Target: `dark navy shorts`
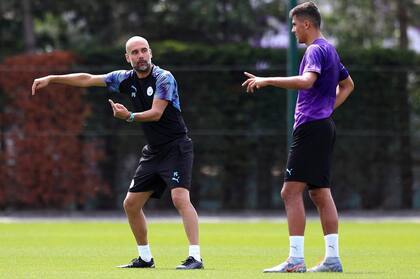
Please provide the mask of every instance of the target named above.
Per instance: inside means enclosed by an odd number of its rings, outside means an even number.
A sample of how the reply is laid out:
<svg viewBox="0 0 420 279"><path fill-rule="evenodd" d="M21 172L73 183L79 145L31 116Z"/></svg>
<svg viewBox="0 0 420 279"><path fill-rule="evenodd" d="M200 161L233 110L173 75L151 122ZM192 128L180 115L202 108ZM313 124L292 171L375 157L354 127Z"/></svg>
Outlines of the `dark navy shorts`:
<svg viewBox="0 0 420 279"><path fill-rule="evenodd" d="M146 192L153 191L152 198L161 198L167 186L171 189L179 187L182 187L190 190L191 184L193 157L193 143L191 139L187 137L178 139L159 147L148 145L144 146L142 150L142 156L139 162L139 164L129 188L128 192Z"/></svg>
<svg viewBox="0 0 420 279"><path fill-rule="evenodd" d="M335 124L331 118L327 118L304 123L297 127L293 133L293 141L290 148L287 165L285 172L285 181L295 181L307 183L309 189L314 188L329 188L331 185L331 164L333 151L336 135Z"/></svg>

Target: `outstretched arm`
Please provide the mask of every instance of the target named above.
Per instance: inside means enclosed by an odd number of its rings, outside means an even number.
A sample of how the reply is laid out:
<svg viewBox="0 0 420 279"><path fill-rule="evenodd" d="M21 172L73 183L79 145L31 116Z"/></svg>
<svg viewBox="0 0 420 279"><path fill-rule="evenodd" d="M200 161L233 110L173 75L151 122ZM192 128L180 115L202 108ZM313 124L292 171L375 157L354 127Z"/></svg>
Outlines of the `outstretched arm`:
<svg viewBox="0 0 420 279"><path fill-rule="evenodd" d="M243 87L247 86L247 92L253 93L255 89L258 89L267 86L273 86L288 89L307 89L311 88L317 79L317 74L313 72L306 72L301 75L297 76L287 77L259 77L254 75L247 72L243 72L248 78L242 85Z"/></svg>
<svg viewBox="0 0 420 279"><path fill-rule="evenodd" d="M39 78L34 80L32 87L32 95L36 95L35 94L37 90L47 86L51 83L56 83L69 85L73 86L82 87L99 86L104 87L106 86L105 79L105 75L95 75L84 73L73 73L75 74L57 75L51 75Z"/></svg>
<svg viewBox="0 0 420 279"><path fill-rule="evenodd" d="M334 109L335 109L341 105L347 98L353 90L354 88L354 83L351 77L349 75L347 78L339 82L338 86L337 84L336 95L336 100L334 105Z"/></svg>
<svg viewBox="0 0 420 279"><path fill-rule="evenodd" d="M155 98L153 101L152 108L146 111L133 113L129 111L124 105L118 103L114 103L111 99L109 101L113 110L114 117L125 120L131 122L135 121L142 122L148 122L159 121L161 117L169 102L168 101ZM129 119L131 115L132 119Z"/></svg>

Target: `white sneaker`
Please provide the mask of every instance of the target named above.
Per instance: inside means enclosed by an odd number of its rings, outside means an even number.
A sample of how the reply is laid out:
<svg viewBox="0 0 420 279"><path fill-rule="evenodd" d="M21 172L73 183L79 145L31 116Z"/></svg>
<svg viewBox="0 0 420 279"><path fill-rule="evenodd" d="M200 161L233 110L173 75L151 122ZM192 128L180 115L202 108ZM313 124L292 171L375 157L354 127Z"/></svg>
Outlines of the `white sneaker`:
<svg viewBox="0 0 420 279"><path fill-rule="evenodd" d="M304 260L304 258L290 257L287 260L279 265L272 267L273 268L264 269L263 273L283 273L294 272L301 273L306 272L306 266Z"/></svg>
<svg viewBox="0 0 420 279"><path fill-rule="evenodd" d="M340 258L336 257L327 257L323 262L316 266L308 270L308 272L343 272L342 264L341 263Z"/></svg>

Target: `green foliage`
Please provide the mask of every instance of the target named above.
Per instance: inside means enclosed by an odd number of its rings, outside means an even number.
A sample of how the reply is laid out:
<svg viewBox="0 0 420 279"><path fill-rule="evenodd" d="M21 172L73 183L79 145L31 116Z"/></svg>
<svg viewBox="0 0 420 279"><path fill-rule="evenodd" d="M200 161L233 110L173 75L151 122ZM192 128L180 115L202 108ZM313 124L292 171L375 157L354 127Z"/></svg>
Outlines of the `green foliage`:
<svg viewBox="0 0 420 279"><path fill-rule="evenodd" d="M329 34L337 38L340 45L344 46L348 45L360 47L360 46L368 48L382 46L384 39L394 39L394 32L397 19L396 15L397 1L386 1L382 0L376 1L354 0L353 1L345 0L343 1L331 1L331 13L324 13L323 18L325 22L322 27Z"/></svg>
<svg viewBox="0 0 420 279"><path fill-rule="evenodd" d="M349 68L355 83L355 91L343 107L337 110L334 114L338 129L338 139L335 155L334 180L338 197L345 192L355 191L359 199L359 206L364 208L387 207L397 207L401 205L398 197L402 194L394 188L399 175L401 160L400 156L402 145L400 138L402 134L411 135L410 130L401 130L402 125L400 115L410 108L401 105L401 100L407 92L406 75L415 69L415 54L411 52L386 49L373 49L369 50L363 50L341 51L341 59ZM352 191L347 185L352 185Z"/></svg>
<svg viewBox="0 0 420 279"><path fill-rule="evenodd" d="M122 1L72 0L67 1L31 0L38 50L50 50L59 48L72 49L80 57L74 71L103 73L118 69L129 69L124 57L124 43L128 36L141 34L150 40L156 64L172 71L180 85L182 108L196 145L195 188L197 201L216 197L209 209L226 208L274 208L282 206L278 194L281 184L281 174L287 155L285 144L285 90L267 88L252 96L244 94L240 85L244 79L242 72L246 70L262 75L285 75L286 52L282 50L251 48L249 44L256 45L263 34L271 29L270 20L274 18L286 23L286 2L278 0L216 0L168 0ZM398 184L398 158L401 143L397 135L410 134L399 118L404 111L420 112L419 71L420 57L412 53L378 48L385 41L397 42L398 36L397 0L346 1L316 1L329 7L323 13L324 29L328 35L334 37L342 48L340 54L356 82L356 90L345 105L335 113L339 134L335 164L335 189L340 207L399 207L397 197L401 194L391 186ZM145 141L137 127L110 120L106 99L112 95L103 95L104 89L90 89L86 99L93 106L86 133L105 137L108 162L104 166L117 194L124 190L131 173L116 163ZM0 28L1 46L0 59L23 51L22 28L23 22L22 1L2 0L0 4ZM418 26L420 6L413 0L402 0L408 14L408 26ZM401 106L400 99L406 99L409 90L409 107ZM108 206L113 207L121 202L116 198ZM213 176L205 174L208 169L213 170Z"/></svg>
<svg viewBox="0 0 420 279"><path fill-rule="evenodd" d="M322 27L327 34L336 38L340 46L351 46L355 48L366 48L379 47L384 45L384 43L395 47L399 45L400 30L398 28L401 23L399 18L398 3L401 3L407 13L407 20L406 24L409 26L418 26L420 19L420 5L414 0L379 0L375 1L357 0L344 0L340 1L327 1L329 6L329 11L322 14L323 19L325 23Z"/></svg>
<svg viewBox="0 0 420 279"><path fill-rule="evenodd" d="M219 204L209 210L222 206L228 208L243 208L246 204L246 187L254 188L262 186L267 181L270 185L278 182L278 177L271 179L271 169L280 161L284 165L285 139L281 139L285 131L286 121L284 110L286 95L269 93L285 91L272 88L263 90L265 94L246 95L240 85L244 80L243 70L265 75L285 75L286 50L255 49L245 45L210 46L199 44L191 44L169 41L162 42L150 42L156 64L173 72L179 84L183 114L195 143L196 155L194 191L202 191L210 196L217 196ZM79 54L81 62L92 66L100 61L111 61L119 56L120 63L108 71L127 67L119 49L104 49L98 53L90 52ZM117 141L125 151L128 145L130 150L138 150L138 145L145 141L122 136ZM267 191L258 194L258 201L254 201L254 207L264 208L268 205L266 201L271 195L271 185ZM122 124L114 133L139 133L138 125L127 126ZM219 170L215 177L203 174L203 169L211 167ZM257 173L264 182L254 182L243 172L249 172L251 176ZM104 105L104 95L97 95L97 100L92 102L100 107ZM254 150L268 157L260 156L255 161ZM219 181L216 186L209 188L214 178ZM126 176L124 181L116 181L119 185L128 183ZM245 187L239 187L243 183L250 183ZM111 121L106 114L104 121ZM260 64L264 64L263 70L258 68ZM202 196L204 205L207 197ZM97 120L90 125L97 126ZM272 206L279 207L278 202ZM259 168L256 173L254 167ZM114 170L118 168L110 166ZM110 59L105 58L110 55Z"/></svg>
<svg viewBox="0 0 420 279"><path fill-rule="evenodd" d="M265 88L252 95L246 94L240 84L244 81L243 70L266 76L280 76L286 74L286 49L260 49L242 45L229 44L217 46L171 41L156 41L151 43L155 64L172 71L179 84L183 114L195 144L196 158L194 169L194 183L192 196L202 203L202 207L209 210L223 208L273 208L282 207L279 195L284 167L287 159L286 140L286 91L281 89ZM348 68L356 84L356 89L347 102L334 113L338 134L333 171L334 192L340 208L386 207L391 208L399 207L399 193L388 189L395 185L393 181L398 177L399 127L398 113L403 109L398 105L401 92L401 73L414 71L418 57L414 53L396 50L375 48L368 50L343 49L339 51L343 62ZM78 55L84 64L93 67L107 61L109 71L128 67L122 55L123 48L90 50ZM119 152L121 160L144 142L141 136L137 138L122 136L127 133L141 135L138 126L121 124L114 132L122 135L117 137L124 150ZM98 106L104 106L104 96L100 94L90 98L98 98L92 102ZM157 207L170 207L169 195ZM93 125L110 121L108 111L103 120L97 119ZM115 183L129 184L130 173L122 183L119 179ZM389 190L393 193L392 198L387 194Z"/></svg>
<svg viewBox="0 0 420 279"><path fill-rule="evenodd" d="M139 34L151 40L167 40L190 41L212 44L258 41L267 30L273 29L269 22L269 18L285 19L285 4L279 0L262 1L224 0L211 1L203 0L172 0L168 1L142 0L141 2L128 0L112 1L84 0L55 1L49 0L31 0L30 14L33 17L37 48L43 50L88 48L94 46L120 46L128 37ZM2 48L7 49L8 53L15 53L23 50L23 36L15 36L21 33L23 25L22 1L10 0L3 0L0 5L0 32L2 39Z"/></svg>

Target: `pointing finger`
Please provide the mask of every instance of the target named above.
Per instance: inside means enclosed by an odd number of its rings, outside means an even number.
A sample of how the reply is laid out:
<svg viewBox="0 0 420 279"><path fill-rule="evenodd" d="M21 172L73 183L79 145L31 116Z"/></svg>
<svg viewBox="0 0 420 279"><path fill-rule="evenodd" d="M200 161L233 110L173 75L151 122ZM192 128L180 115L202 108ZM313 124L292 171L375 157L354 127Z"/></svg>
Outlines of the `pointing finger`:
<svg viewBox="0 0 420 279"><path fill-rule="evenodd" d="M246 72L243 73L250 78L255 78L256 76L250 73Z"/></svg>

